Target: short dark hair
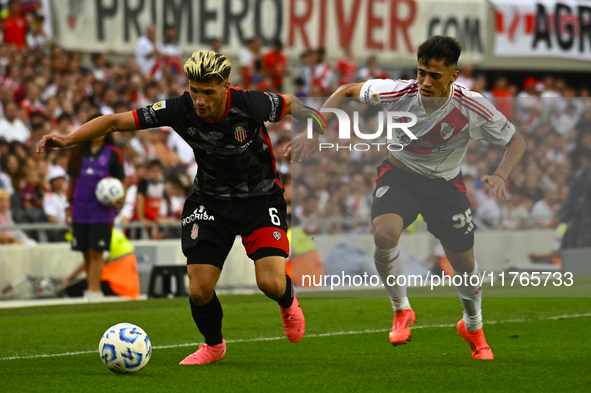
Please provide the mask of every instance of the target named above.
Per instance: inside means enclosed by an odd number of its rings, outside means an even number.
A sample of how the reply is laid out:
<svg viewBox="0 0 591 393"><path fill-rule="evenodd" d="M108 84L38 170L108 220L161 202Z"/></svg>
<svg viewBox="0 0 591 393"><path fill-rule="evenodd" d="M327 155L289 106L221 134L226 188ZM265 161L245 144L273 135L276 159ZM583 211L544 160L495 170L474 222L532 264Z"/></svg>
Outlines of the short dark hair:
<svg viewBox="0 0 591 393"><path fill-rule="evenodd" d="M148 169L156 166L160 168L160 169L164 169L164 166L160 160L156 158L157 159L153 159L148 162L146 167L148 168Z"/></svg>
<svg viewBox="0 0 591 393"><path fill-rule="evenodd" d="M57 119L57 121L58 123L64 120L66 120L70 122L72 122L72 118L71 118L70 114L66 113L62 113Z"/></svg>
<svg viewBox="0 0 591 393"><path fill-rule="evenodd" d="M443 60L446 67L457 64L462 50L461 45L455 37L435 35L430 37L418 47L417 57L418 63L427 64L433 59L438 60Z"/></svg>

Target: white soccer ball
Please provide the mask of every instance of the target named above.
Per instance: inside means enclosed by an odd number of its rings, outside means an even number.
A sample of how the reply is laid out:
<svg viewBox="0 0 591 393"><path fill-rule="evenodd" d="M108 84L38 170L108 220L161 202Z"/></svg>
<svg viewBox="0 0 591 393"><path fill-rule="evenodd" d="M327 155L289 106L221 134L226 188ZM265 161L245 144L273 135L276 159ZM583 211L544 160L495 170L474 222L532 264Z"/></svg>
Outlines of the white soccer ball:
<svg viewBox="0 0 591 393"><path fill-rule="evenodd" d="M152 347L150 339L143 329L135 325L128 323L120 323L109 328L104 334L99 343L99 352L102 362L113 372L122 374L131 373L136 373L146 366L151 357Z"/></svg>
<svg viewBox="0 0 591 393"><path fill-rule="evenodd" d="M100 180L97 185L95 192L96 197L100 203L107 206L107 205L115 203L121 200L124 196L124 186L120 180L112 177L108 177Z"/></svg>

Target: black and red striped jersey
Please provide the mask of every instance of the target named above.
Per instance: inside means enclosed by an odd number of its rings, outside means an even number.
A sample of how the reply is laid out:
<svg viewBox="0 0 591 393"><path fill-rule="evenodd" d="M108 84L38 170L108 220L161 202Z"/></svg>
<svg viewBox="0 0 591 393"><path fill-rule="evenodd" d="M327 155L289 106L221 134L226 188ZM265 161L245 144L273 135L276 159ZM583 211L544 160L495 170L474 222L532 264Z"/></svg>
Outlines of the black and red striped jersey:
<svg viewBox="0 0 591 393"><path fill-rule="evenodd" d="M282 95L273 93L256 91L246 91L235 88L229 88L226 109L221 119L214 122L203 120L197 115L189 92L185 92L182 96L170 98L133 111L138 130L168 126L174 129L193 149L198 168L194 183L194 192L206 194L216 198L248 198L268 194L284 192L280 176L277 172L271 143L264 122L279 122L283 117L285 110L285 100Z"/></svg>

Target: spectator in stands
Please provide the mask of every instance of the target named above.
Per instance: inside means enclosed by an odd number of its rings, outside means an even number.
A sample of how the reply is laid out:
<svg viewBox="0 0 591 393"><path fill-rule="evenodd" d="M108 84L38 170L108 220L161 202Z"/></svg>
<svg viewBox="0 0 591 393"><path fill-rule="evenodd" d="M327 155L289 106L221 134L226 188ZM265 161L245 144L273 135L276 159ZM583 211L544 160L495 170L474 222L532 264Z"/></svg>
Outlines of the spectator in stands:
<svg viewBox="0 0 591 393"><path fill-rule="evenodd" d="M554 130L560 134L561 134L562 138L568 138L570 134L575 128L578 122L580 117L575 106L571 104L566 109L564 113L549 117L549 119L552 123ZM554 101L554 99L551 100Z"/></svg>
<svg viewBox="0 0 591 393"><path fill-rule="evenodd" d="M46 157L41 157L37 156L32 156L30 161L34 161L39 180L39 184L44 194L49 190L49 184L47 179L49 175L49 163Z"/></svg>
<svg viewBox="0 0 591 393"><path fill-rule="evenodd" d="M41 93L41 86L37 82L33 80L26 81L26 95L24 99L20 102L20 106L25 109L28 116L30 117L33 112L37 112L43 115L45 114L45 107L40 99Z"/></svg>
<svg viewBox="0 0 591 393"><path fill-rule="evenodd" d="M2 168L2 178L4 183L4 187L11 195L16 192L20 192L21 188L20 184L23 176L22 169L22 165L17 155L9 153L2 156L1 166Z"/></svg>
<svg viewBox="0 0 591 393"><path fill-rule="evenodd" d="M294 91L294 95L299 98L303 98L307 97L307 93L304 91L305 87L304 80L300 77L296 77L293 81Z"/></svg>
<svg viewBox="0 0 591 393"><path fill-rule="evenodd" d="M316 223L316 220L320 218L321 215L319 211L318 206L319 199L314 192L310 192L303 201L302 205L297 207L293 212L295 217L303 223L302 227L306 233L311 234L315 234L320 233L321 228L319 224Z"/></svg>
<svg viewBox="0 0 591 393"><path fill-rule="evenodd" d="M183 179L182 175L171 175L166 178L164 184L165 195L164 202L166 205L162 211L166 211L166 215L159 218L158 221L159 225L165 224L159 229L158 238L181 238L181 231L177 224L181 220L184 203L189 194L189 187L183 183Z"/></svg>
<svg viewBox="0 0 591 393"><path fill-rule="evenodd" d="M20 0L10 0L8 3L8 13L4 21L4 45L13 45L20 50L26 49L26 22L21 13L21 7Z"/></svg>
<svg viewBox="0 0 591 393"><path fill-rule="evenodd" d="M296 77L302 79L302 93L309 96L313 77L313 72L315 59L315 55L312 50L308 49L303 52L300 56L300 62L295 71Z"/></svg>
<svg viewBox="0 0 591 393"><path fill-rule="evenodd" d="M8 156L8 149L9 145L8 144L3 137L0 137L0 189L4 189L12 195L14 191L12 184L12 181L9 175L5 172L4 167L5 163L3 159L6 156Z"/></svg>
<svg viewBox="0 0 591 393"><path fill-rule="evenodd" d="M514 230L531 228L530 219L530 211L534 201L522 194L518 193L512 193L506 202L501 207L502 222L501 225L502 229Z"/></svg>
<svg viewBox="0 0 591 393"><path fill-rule="evenodd" d="M21 192L20 191L21 199L21 203L22 207L26 209L28 208L39 209L43 208L42 204L44 192L40 185L40 181L39 174L36 168L29 166L25 166L24 171L25 174L24 179L25 182Z"/></svg>
<svg viewBox="0 0 591 393"><path fill-rule="evenodd" d="M586 133L591 133L591 112L590 107L588 110L584 111L574 128L578 135L582 135Z"/></svg>
<svg viewBox="0 0 591 393"><path fill-rule="evenodd" d="M531 172L526 172L527 176L526 176L522 187L515 186L515 191L521 193L536 202L543 198L543 192L539 184L539 176L537 173L530 171Z"/></svg>
<svg viewBox="0 0 591 393"><path fill-rule="evenodd" d="M29 156L28 151L26 147L23 143L16 141L14 141L10 143L10 147L9 152L15 154L19 159L22 163L26 163L30 157Z"/></svg>
<svg viewBox="0 0 591 393"><path fill-rule="evenodd" d="M329 64L326 62L325 57L326 53L324 48L319 48L314 51L314 62L312 74L311 86L315 85L320 87L322 91L322 96L327 96L329 92L333 91L333 72Z"/></svg>
<svg viewBox="0 0 591 393"><path fill-rule="evenodd" d="M370 219L371 215L372 189L370 192L369 186L366 182L365 179L361 173L356 173L352 175L349 186L350 190L350 193L345 202L345 205L348 217L355 219Z"/></svg>
<svg viewBox="0 0 591 393"><path fill-rule="evenodd" d="M287 144L291 142L291 132L286 132L278 139L273 143L273 152L276 164L277 170L282 176L287 175L290 169L289 160L286 159L283 154L284 148Z"/></svg>
<svg viewBox="0 0 591 393"><path fill-rule="evenodd" d="M92 64L90 70L95 80L101 81L105 81L109 79L110 75L110 71L108 65L108 59L107 54L103 53L93 53L91 57Z"/></svg>
<svg viewBox="0 0 591 393"><path fill-rule="evenodd" d="M555 79L551 74L546 75L541 83L542 91L540 95L540 117L542 122L554 121L556 117L560 116L564 112L558 109L560 100L561 94L557 89ZM559 133L564 131L558 130Z"/></svg>
<svg viewBox="0 0 591 393"><path fill-rule="evenodd" d="M221 53L221 50L223 46L223 42L222 40L218 38L214 38L211 43L211 50L217 53Z"/></svg>
<svg viewBox="0 0 591 393"><path fill-rule="evenodd" d="M34 14L30 14L34 16L34 22L26 35L26 40L28 47L32 50L43 50L47 43L47 35L45 31L45 27L44 22L45 18L43 14L39 13Z"/></svg>
<svg viewBox="0 0 591 393"><path fill-rule="evenodd" d="M484 200L482 200L478 207L475 211L475 216L479 219L479 223L482 223L482 229L496 229L500 228L502 217L501 206L498 200L494 197L486 196Z"/></svg>
<svg viewBox="0 0 591 393"><path fill-rule="evenodd" d="M487 90L488 82L486 76L481 73L475 76L472 86L472 90L476 91L480 93L489 100L492 101L494 100L494 96L493 96L491 91Z"/></svg>
<svg viewBox="0 0 591 393"><path fill-rule="evenodd" d="M134 219L137 194L137 188L139 181L147 177L147 170L145 165L139 162L135 167L135 172L132 174L128 174L127 182L129 185L126 191L125 203L114 221L117 223L129 223Z"/></svg>
<svg viewBox="0 0 591 393"><path fill-rule="evenodd" d="M22 230L0 230L0 245L13 244L35 244L36 242L28 237ZM11 200L10 194L4 189L0 189L0 226L11 226L15 224L12 218L12 215L10 210Z"/></svg>
<svg viewBox="0 0 591 393"><path fill-rule="evenodd" d="M260 56L257 52L257 47L258 43L256 38L250 38L245 42L245 46L241 48L239 55L239 60L241 79L241 87L244 89L250 89L252 84L256 85L259 82L260 78L257 74L257 64L261 64Z"/></svg>
<svg viewBox="0 0 591 393"><path fill-rule="evenodd" d="M513 94L510 89L508 81L506 76L502 75L496 79L493 87L491 91L494 98L494 103L498 110L511 122L513 118L513 102L512 100Z"/></svg>
<svg viewBox="0 0 591 393"><path fill-rule="evenodd" d="M283 42L277 39L273 44L271 50L264 54L262 61L264 73L272 80L272 90L280 93L283 89L283 84L284 78L287 72L287 59L283 52Z"/></svg>
<svg viewBox="0 0 591 393"><path fill-rule="evenodd" d="M139 180L137 191L135 206L135 219L140 222L151 225L159 220L163 216L162 211L165 211L165 192L163 174L164 176L164 167L161 161L154 159L147 164L147 178ZM157 235L157 230L152 234L155 238Z"/></svg>
<svg viewBox="0 0 591 393"><path fill-rule="evenodd" d="M170 152L178 157L179 161L174 161L172 167L178 168L184 166L192 166L195 162L194 154L192 148L183 140L181 136L169 127L163 127L159 130L161 130L164 141Z"/></svg>
<svg viewBox="0 0 591 393"><path fill-rule="evenodd" d="M58 134L63 136L67 135L72 132L74 128L71 116L70 115L66 113L62 113L57 119L57 123L54 132Z"/></svg>
<svg viewBox="0 0 591 393"><path fill-rule="evenodd" d="M47 178L51 189L44 195L43 202L43 209L47 217L47 220L52 223L66 224L67 193L66 190L66 171L62 168L58 166L54 166L51 170Z"/></svg>
<svg viewBox="0 0 591 393"><path fill-rule="evenodd" d="M106 87L103 92L101 99L100 113L103 115L110 114L115 114L114 108L117 102L118 102L117 91L114 87Z"/></svg>
<svg viewBox="0 0 591 393"><path fill-rule="evenodd" d="M182 210L186 199L190 190L191 184L185 184L184 179L182 175L172 175L167 177L165 183L165 192L167 205L168 217L178 221L182 218Z"/></svg>
<svg viewBox="0 0 591 393"><path fill-rule="evenodd" d="M558 223L556 214L560 207L557 191L555 188L548 188L544 193L544 197L533 205L531 212L530 219L532 226L539 228L554 228Z"/></svg>
<svg viewBox="0 0 591 393"><path fill-rule="evenodd" d="M473 90L474 81L475 81L474 75L474 71L473 67L471 63L464 63L461 68L459 77L457 78L457 82L461 84L470 90Z"/></svg>
<svg viewBox="0 0 591 393"><path fill-rule="evenodd" d="M378 61L376 56L372 55L368 59L365 67L360 69L357 76L357 80L363 80L363 81L371 79L384 79L388 77L388 75L386 71L378 67Z"/></svg>
<svg viewBox="0 0 591 393"><path fill-rule="evenodd" d="M153 25L149 25L146 29L145 35L139 37L135 49L136 62L139 66L142 74L149 80L156 80L160 79L161 74L162 58L163 56L157 44L156 33L156 27Z"/></svg>
<svg viewBox="0 0 591 393"><path fill-rule="evenodd" d="M49 185L49 191L46 192L43 198L43 210L48 222L52 223L65 225L66 224L71 225L71 222L66 222L67 199L66 184L66 172L61 166L54 166L51 169L47 178ZM50 241L59 242L64 241L64 237L67 232L66 230L53 230L47 232Z"/></svg>
<svg viewBox="0 0 591 393"><path fill-rule="evenodd" d="M14 102L8 102L4 108L4 117L0 119L0 136L4 137L9 143L15 141L23 143L30 137L30 130L22 120L17 117L18 113L18 105Z"/></svg>
<svg viewBox="0 0 591 393"><path fill-rule="evenodd" d="M570 153L570 157L573 167L573 171L576 173L585 167L585 162L591 158L591 132L588 132L582 133L577 133L577 137L574 149Z"/></svg>
<svg viewBox="0 0 591 393"><path fill-rule="evenodd" d="M323 213L323 217L328 218L339 219L348 217L346 201L350 193L349 185L346 182L337 184L326 205ZM349 227L341 223L337 224L329 224L326 229L326 232L333 234L341 234Z"/></svg>
<svg viewBox="0 0 591 393"><path fill-rule="evenodd" d="M357 71L357 64L354 59L353 53L350 47L349 47L344 50L344 56L335 63L334 68L339 74L338 85L341 86L341 85L355 82L356 75Z"/></svg>
<svg viewBox="0 0 591 393"><path fill-rule="evenodd" d="M155 128L148 130L147 139L150 151L147 156L148 160L158 159L163 167L163 168L168 169L182 167L184 166L184 162L180 158L175 152L171 150L167 143L168 136L171 131L167 128Z"/></svg>
<svg viewBox="0 0 591 393"><path fill-rule="evenodd" d="M167 24L164 29L164 38L160 46L160 50L163 57L165 63L167 67L170 67L170 69L174 75L180 75L182 67L182 62L181 58L182 52L177 39L177 31L175 26L171 24Z"/></svg>
<svg viewBox="0 0 591 393"><path fill-rule="evenodd" d="M516 104L515 102L517 115L516 118L517 123L528 127L535 126L537 123L538 117L540 113L540 96L542 88L534 77L527 77L523 83L523 90L517 95Z"/></svg>

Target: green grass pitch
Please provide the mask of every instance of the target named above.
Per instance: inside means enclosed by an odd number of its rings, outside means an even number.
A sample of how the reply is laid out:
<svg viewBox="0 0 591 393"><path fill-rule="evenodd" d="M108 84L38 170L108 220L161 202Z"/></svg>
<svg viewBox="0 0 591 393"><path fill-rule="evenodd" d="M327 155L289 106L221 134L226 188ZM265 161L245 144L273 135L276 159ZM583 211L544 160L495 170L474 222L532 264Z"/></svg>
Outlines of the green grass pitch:
<svg viewBox="0 0 591 393"><path fill-rule="evenodd" d="M413 329L411 342L403 346L391 347L387 333L391 326L392 310L386 297L300 297L306 317L306 337L298 344L289 343L284 337L276 304L262 295L221 295L220 299L224 308L224 335L228 342L226 358L216 364L203 366L179 366L179 361L195 350L202 339L192 321L187 298L181 298L131 302L42 307L0 310L0 392L239 392L326 391L343 392L380 391L406 392L441 391L591 391L591 299L587 297L484 297L483 304L486 337L496 357L493 361L472 361L469 347L456 332L455 326L461 315L461 305L457 297L415 297L410 299L419 319ZM118 375L110 372L102 363L98 355L98 341L107 328L119 322L135 323L147 331L154 346L151 360L143 370L133 375Z"/></svg>

